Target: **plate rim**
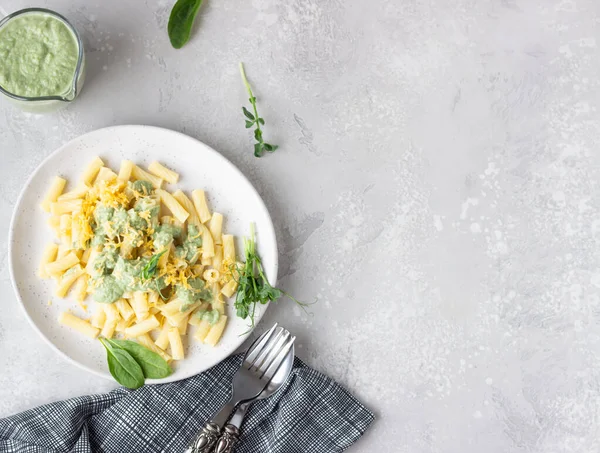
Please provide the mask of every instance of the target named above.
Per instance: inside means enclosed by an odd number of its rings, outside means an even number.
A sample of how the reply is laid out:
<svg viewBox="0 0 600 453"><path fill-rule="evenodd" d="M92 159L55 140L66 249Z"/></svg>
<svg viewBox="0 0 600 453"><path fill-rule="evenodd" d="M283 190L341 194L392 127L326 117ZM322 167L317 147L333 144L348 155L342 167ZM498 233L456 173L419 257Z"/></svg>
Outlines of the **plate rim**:
<svg viewBox="0 0 600 453"><path fill-rule="evenodd" d="M176 135L205 147L208 152L213 153L231 167L233 171L249 185L260 204L266 213L266 217L271 227L275 252L273 267L274 273L272 285L276 286L279 266L279 254L275 228L271 215L263 199L252 183L237 166L226 157L207 144L196 138L175 130L157 126L137 124L125 124L104 127L92 130L71 139L56 149L43 159L25 181L14 206L9 225L8 240L9 276L17 302L30 325L51 349L68 362L81 369L103 378L115 382L109 372L104 373L77 361L57 347L40 329L29 314L19 291L15 278L13 258L14 248L15 222L26 192L33 180L47 162L66 148L85 137L96 133L134 128L153 130L158 132ZM228 347L221 359L211 362L204 370L175 377L176 373L166 378L158 379L146 379L145 385L154 385L175 382L192 377L213 367L229 357L239 347L244 343L256 328L264 316L271 302L265 304L260 317L244 334L240 335L241 341L232 343L232 346Z"/></svg>

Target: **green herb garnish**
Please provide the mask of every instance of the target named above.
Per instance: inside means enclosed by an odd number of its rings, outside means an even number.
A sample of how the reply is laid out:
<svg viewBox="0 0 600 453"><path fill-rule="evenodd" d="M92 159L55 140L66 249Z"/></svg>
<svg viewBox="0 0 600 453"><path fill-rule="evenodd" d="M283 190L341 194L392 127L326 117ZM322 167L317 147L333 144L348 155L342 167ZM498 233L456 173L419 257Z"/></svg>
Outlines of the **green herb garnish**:
<svg viewBox="0 0 600 453"><path fill-rule="evenodd" d="M185 45L189 40L191 35L193 24L203 0L177 0L171 12L168 23L168 34L171 44L175 49L179 49Z"/></svg>
<svg viewBox="0 0 600 453"><path fill-rule="evenodd" d="M151 278L155 275L158 266L158 262L160 258L167 250L163 250L163 251L152 256L152 257L146 265L142 270L140 276L142 280L147 280Z"/></svg>
<svg viewBox="0 0 600 453"><path fill-rule="evenodd" d="M131 389L136 389L144 385L144 375L141 367L128 352L120 348L114 347L104 339L100 339L107 352L107 359L109 370L114 379L120 384Z"/></svg>
<svg viewBox="0 0 600 453"><path fill-rule="evenodd" d="M136 342L128 340L106 339L113 347L121 348L129 353L140 366L143 372L145 378L157 379L164 378L172 374L172 369L164 359L158 354L150 350L144 346Z"/></svg>
<svg viewBox="0 0 600 453"><path fill-rule="evenodd" d="M254 137L257 143L254 146L254 155L257 157L262 157L265 151L273 152L279 147L276 145L272 145L265 142L262 134L262 130L260 126L265 124L264 119L260 117L257 111L256 100L246 76L243 64L240 62L239 66L242 79L250 97L249 100L252 106L254 114L244 107L241 107L246 118L245 124L247 129L255 126Z"/></svg>
<svg viewBox="0 0 600 453"><path fill-rule="evenodd" d="M120 384L131 389L136 389L143 386L146 378L157 379L163 378L172 374L172 369L168 364L161 356L138 343L127 340L116 340L100 338L100 340L107 352L107 359L109 370L114 379Z"/></svg>
<svg viewBox="0 0 600 453"><path fill-rule="evenodd" d="M308 304L299 301L287 293L273 286L269 283L262 266L262 261L256 250L255 230L254 224L250 224L250 236L244 238L245 262L242 266L233 269L238 282L238 289L235 304L237 316L245 319L250 316L251 326L254 326L254 318L257 304L265 304L271 301L275 302L283 296L287 297L295 302L303 308Z"/></svg>

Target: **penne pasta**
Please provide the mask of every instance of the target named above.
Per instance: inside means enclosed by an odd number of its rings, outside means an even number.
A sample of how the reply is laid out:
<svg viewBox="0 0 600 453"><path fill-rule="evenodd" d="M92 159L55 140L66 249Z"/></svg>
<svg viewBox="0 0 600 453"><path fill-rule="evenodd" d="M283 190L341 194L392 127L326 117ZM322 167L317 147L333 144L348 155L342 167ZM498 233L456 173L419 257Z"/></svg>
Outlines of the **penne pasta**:
<svg viewBox="0 0 600 453"><path fill-rule="evenodd" d="M53 262L46 264L45 268L48 275L52 276L56 276L62 274L63 272L79 263L78 257L71 251L66 255L64 257L60 258Z"/></svg>
<svg viewBox="0 0 600 453"><path fill-rule="evenodd" d="M121 182L126 182L130 180L131 178L134 165L131 161L127 160L123 160L121 163L119 173L117 177L117 179Z"/></svg>
<svg viewBox="0 0 600 453"><path fill-rule="evenodd" d="M192 199L200 221L201 223L205 223L210 220L211 216L207 203L205 192L202 190L194 190L192 193Z"/></svg>
<svg viewBox="0 0 600 453"><path fill-rule="evenodd" d="M83 244L81 240L81 228L79 222L71 220L71 231L70 244L72 248L78 250L83 249Z"/></svg>
<svg viewBox="0 0 600 453"><path fill-rule="evenodd" d="M100 170L104 166L104 162L98 157L97 157L87 166L82 175L81 180L84 184L91 186L96 176Z"/></svg>
<svg viewBox="0 0 600 453"><path fill-rule="evenodd" d="M192 312L202 303L200 302L196 302L190 306L190 308L185 311L180 311L169 316L166 316L168 323L172 326L179 326L182 322Z"/></svg>
<svg viewBox="0 0 600 453"><path fill-rule="evenodd" d="M223 249L222 245L215 245L214 249L215 253L214 257L212 259L212 267L217 270L221 272L223 272L222 266L223 260Z"/></svg>
<svg viewBox="0 0 600 453"><path fill-rule="evenodd" d="M235 249L234 236L232 235L226 234L222 236L223 248L223 260L229 263L233 263L236 261L235 254Z"/></svg>
<svg viewBox="0 0 600 453"><path fill-rule="evenodd" d="M186 315L180 322L176 327L178 328L180 335L186 335L188 326L189 315Z"/></svg>
<svg viewBox="0 0 600 453"><path fill-rule="evenodd" d="M232 297L235 292L236 291L238 286L238 282L234 279L233 279L226 283L221 290L221 294L222 294L228 298Z"/></svg>
<svg viewBox="0 0 600 453"><path fill-rule="evenodd" d="M49 243L45 248L41 259L39 268L38 273L39 277L44 279L50 277L46 270L46 265L56 260L58 251L58 245L54 243Z"/></svg>
<svg viewBox="0 0 600 453"><path fill-rule="evenodd" d="M162 312L164 316L168 317L180 312L180 311L182 304L181 300L175 298L167 303L163 306L161 308L161 312Z"/></svg>
<svg viewBox="0 0 600 453"><path fill-rule="evenodd" d="M209 230L213 239L215 245L222 244L222 233L223 215L219 213L215 212L212 216L209 222Z"/></svg>
<svg viewBox="0 0 600 453"><path fill-rule="evenodd" d="M72 216L68 214L64 214L60 216L60 222L59 226L60 234L60 241L63 245L69 249L73 248L72 247L71 240Z"/></svg>
<svg viewBox="0 0 600 453"><path fill-rule="evenodd" d="M105 181L111 181L117 179L117 174L107 167L101 167L94 181L94 185L96 185L97 186L100 182Z"/></svg>
<svg viewBox="0 0 600 453"><path fill-rule="evenodd" d="M56 202L63 191L67 181L64 179L57 176L53 179L50 187L41 203L42 209L46 212L50 212L51 208L51 204Z"/></svg>
<svg viewBox="0 0 600 453"><path fill-rule="evenodd" d="M174 360L184 360L184 351L182 342L181 337L179 331L177 327L171 327L168 332L169 343L171 348L171 354Z"/></svg>
<svg viewBox="0 0 600 453"><path fill-rule="evenodd" d="M149 172L162 179L172 184L176 184L179 179L179 174L167 168L156 161L153 161L148 167Z"/></svg>
<svg viewBox="0 0 600 453"><path fill-rule="evenodd" d="M76 200L70 200L66 201L54 202L50 204L50 210L52 215L56 215L69 214L73 212L81 209L82 205L82 199L78 199Z"/></svg>
<svg viewBox="0 0 600 453"><path fill-rule="evenodd" d="M78 263L64 273L62 277L59 281L58 285L56 289L55 294L57 297L64 298L69 290L73 284L84 272L84 270L79 263Z"/></svg>
<svg viewBox="0 0 600 453"><path fill-rule="evenodd" d="M135 317L132 317L132 318L128 320L122 319L118 322L116 327L116 331L120 333L124 333L126 329L132 325L135 320Z"/></svg>
<svg viewBox="0 0 600 453"><path fill-rule="evenodd" d="M177 191L173 193L173 196L189 214L189 216L187 220L188 224L199 225L200 221L197 213L193 203L181 190L177 190Z"/></svg>
<svg viewBox="0 0 600 453"><path fill-rule="evenodd" d="M147 297L146 293L140 291L136 291L133 293L133 297L130 301L131 306L135 314L138 321L141 321L148 317L149 313L149 309Z"/></svg>
<svg viewBox="0 0 600 453"><path fill-rule="evenodd" d="M60 228L59 230L60 224L60 216L50 216L47 221L49 226L52 228L56 236L60 236Z"/></svg>
<svg viewBox="0 0 600 453"><path fill-rule="evenodd" d="M209 230L205 225L201 224L200 226L202 229L202 258L212 258L215 253L214 246L214 242L211 234Z"/></svg>
<svg viewBox="0 0 600 453"><path fill-rule="evenodd" d="M121 317L125 320L129 320L135 316L135 312L134 311L131 307L129 303L126 299L119 299L119 300L115 302L115 305L118 310Z"/></svg>
<svg viewBox="0 0 600 453"><path fill-rule="evenodd" d="M102 304L96 304L95 306L94 313L92 317L90 322L92 326L100 329L104 326L106 319L106 314L104 310L104 305Z"/></svg>
<svg viewBox="0 0 600 453"><path fill-rule="evenodd" d="M63 201L69 201L78 199L82 199L90 189L90 187L84 183L80 183L76 188L59 196L56 201L62 202Z"/></svg>
<svg viewBox="0 0 600 453"><path fill-rule="evenodd" d="M184 208L171 194L166 191L161 189L157 189L156 192L159 197L164 204L172 213L175 218L181 222L185 222L189 215L189 214Z"/></svg>
<svg viewBox="0 0 600 453"><path fill-rule="evenodd" d="M137 337L144 334L149 332L154 329L160 326L159 322L155 316L150 316L144 320L130 327L126 328L124 333L128 337Z"/></svg>
<svg viewBox="0 0 600 453"><path fill-rule="evenodd" d="M167 323L165 322L162 327L160 332L155 342L156 346L163 350L167 350L169 343L168 333L171 326Z"/></svg>
<svg viewBox="0 0 600 453"><path fill-rule="evenodd" d="M139 343L145 347L158 354L165 360L168 362L172 360L172 357L163 350L156 346L149 334L145 334L136 338Z"/></svg>
<svg viewBox="0 0 600 453"><path fill-rule="evenodd" d="M162 179L147 172L135 164L132 169L131 175L132 179L136 180L140 180L147 181L151 183L155 189L160 189L162 185L163 181Z"/></svg>
<svg viewBox="0 0 600 453"><path fill-rule="evenodd" d="M60 324L64 325L73 329L91 338L95 339L98 335L100 331L99 329L94 327L88 322L68 312L62 312L59 316L58 320Z"/></svg>
<svg viewBox="0 0 600 453"><path fill-rule="evenodd" d="M107 319L100 333L101 336L105 338L110 339L114 336L116 329L119 320L115 319Z"/></svg>
<svg viewBox="0 0 600 453"><path fill-rule="evenodd" d="M85 299L87 295L88 284L88 280L89 276L85 273L79 276L73 285L73 289L72 291L75 298L77 302L81 304Z"/></svg>
<svg viewBox="0 0 600 453"><path fill-rule="evenodd" d="M81 257L80 260L82 265L87 266L87 264L89 260L91 254L92 248L86 248L83 252Z"/></svg>
<svg viewBox="0 0 600 453"><path fill-rule="evenodd" d="M62 243L60 244L59 245L57 255L57 260L64 257L65 256L71 251L72 251L70 247L69 246Z"/></svg>
<svg viewBox="0 0 600 453"><path fill-rule="evenodd" d="M224 330L227 322L227 316L220 316L218 322L213 326L211 328L204 340L204 343L214 347L218 342L222 336Z"/></svg>
<svg viewBox="0 0 600 453"><path fill-rule="evenodd" d="M117 320L117 321L121 319L120 313L118 309L114 303L112 304L104 304L104 310L106 314L106 318L112 320ZM96 304L99 305L101 304Z"/></svg>
<svg viewBox="0 0 600 453"><path fill-rule="evenodd" d="M154 291L148 294L148 304L152 306L154 306L162 302L160 299L159 293L155 291Z"/></svg>
<svg viewBox="0 0 600 453"><path fill-rule="evenodd" d="M98 256L100 252L100 248L98 247L93 247L88 257L88 260L86 264L86 271L89 275L93 277L97 276L98 273L94 267L94 265Z"/></svg>
<svg viewBox="0 0 600 453"><path fill-rule="evenodd" d="M204 340L208 334L211 328L211 326L207 321L203 320L202 319L200 323L197 327L196 334L195 332L194 338L200 342L204 342Z"/></svg>

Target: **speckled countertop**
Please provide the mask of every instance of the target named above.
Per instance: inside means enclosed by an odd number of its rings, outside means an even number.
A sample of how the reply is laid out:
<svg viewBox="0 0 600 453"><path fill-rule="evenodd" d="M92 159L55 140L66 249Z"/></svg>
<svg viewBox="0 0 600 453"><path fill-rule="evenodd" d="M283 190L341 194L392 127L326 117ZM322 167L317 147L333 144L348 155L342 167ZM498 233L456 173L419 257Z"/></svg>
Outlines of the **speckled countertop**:
<svg viewBox="0 0 600 453"><path fill-rule="evenodd" d="M309 318L290 303L271 307L265 322L280 321L299 336L298 355L349 388L377 414L378 420L352 452L517 453L591 452L600 450L600 187L599 49L600 3L594 0L401 1L269 0L207 0L191 44L179 52L170 48L165 31L171 1L51 1L39 2L68 16L82 32L87 47L88 77L82 96L67 110L40 117L19 112L3 101L0 105L0 287L0 417L56 399L112 389L114 384L81 371L55 355L28 325L13 295L7 265L7 234L12 207L24 181L45 156L70 139L94 129L117 124L149 124L175 129L204 141L234 162L252 181L266 201L276 225L281 255L281 286L303 299L319 298ZM266 135L282 149L262 160L255 160L239 108L246 99L237 70L237 61L245 61L267 122ZM9 12L30 5L22 0L0 0L0 7Z"/></svg>

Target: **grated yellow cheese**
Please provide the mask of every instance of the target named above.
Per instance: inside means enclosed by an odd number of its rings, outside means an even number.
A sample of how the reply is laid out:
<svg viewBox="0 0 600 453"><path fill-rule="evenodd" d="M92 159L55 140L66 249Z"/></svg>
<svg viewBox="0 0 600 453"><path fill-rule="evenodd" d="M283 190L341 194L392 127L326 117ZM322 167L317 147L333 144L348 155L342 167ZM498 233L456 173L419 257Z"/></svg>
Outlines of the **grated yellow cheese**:
<svg viewBox="0 0 600 453"><path fill-rule="evenodd" d="M151 214L149 210L144 210L138 213L139 217L140 217L148 222L150 222L151 218Z"/></svg>

